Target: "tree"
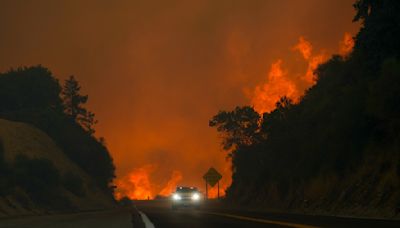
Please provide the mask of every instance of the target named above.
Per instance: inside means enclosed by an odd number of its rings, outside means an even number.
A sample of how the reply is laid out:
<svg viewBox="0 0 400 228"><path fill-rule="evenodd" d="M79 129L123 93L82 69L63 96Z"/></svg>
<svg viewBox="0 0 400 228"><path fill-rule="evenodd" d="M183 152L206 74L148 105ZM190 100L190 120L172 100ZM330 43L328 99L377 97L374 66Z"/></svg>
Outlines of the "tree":
<svg viewBox="0 0 400 228"><path fill-rule="evenodd" d="M83 105L87 103L88 99L88 95L81 95L80 90L81 88L78 81L76 80L74 76L70 76L65 82L64 87L63 85L62 95L64 103L64 111L66 115L74 121L82 126L88 133L92 135L95 131L93 127L97 122L95 118L95 114L87 110Z"/></svg>
<svg viewBox="0 0 400 228"><path fill-rule="evenodd" d="M50 136L65 154L93 178L97 186L106 192L111 196L113 190L111 184L114 177L115 169L112 158L106 146L104 138L97 139L93 135L94 131L93 126L96 123L95 116L92 112L86 110L84 106L89 98L80 94L80 86L73 76L66 80L65 85L62 87L59 82L48 69L39 65L31 67L22 67L4 72L0 72L0 117L9 120L28 123L43 131ZM0 195L9 193L16 184L12 174L14 168L4 160L1 139L0 140ZM25 173L30 173L31 175L25 177L29 179L34 174L29 170L23 169L20 178L24 177ZM73 188L79 190L78 183L73 183Z"/></svg>
<svg viewBox="0 0 400 228"><path fill-rule="evenodd" d="M246 106L244 107L238 107L234 110L229 112L225 111L220 112L209 121L209 126L216 127L218 132L222 133L224 137L222 143L225 150L236 149L241 146L246 145L251 145L256 139L256 135L259 129L260 115L251 107Z"/></svg>
<svg viewBox="0 0 400 228"><path fill-rule="evenodd" d="M354 21L358 21L362 20L363 21L368 18L372 10L372 8L375 8L375 5L379 3L377 1L369 0L357 0L353 5L356 11L356 14L353 20Z"/></svg>
<svg viewBox="0 0 400 228"><path fill-rule="evenodd" d="M95 132L94 125L98 122L95 118L95 114L93 112L87 111L86 110L85 115L84 115L78 118L78 121L83 128L91 135L93 135Z"/></svg>
<svg viewBox="0 0 400 228"><path fill-rule="evenodd" d="M400 58L400 46L398 40L400 36L400 28L399 24L400 20L400 1L396 0L357 0L354 5L356 12L354 20L363 23L360 31L355 38L356 41L354 49L354 54L357 55L358 60L367 68L367 72L373 72L372 76L378 76L381 69L381 64L388 58Z"/></svg>
<svg viewBox="0 0 400 228"><path fill-rule="evenodd" d="M47 109L53 109L51 110L61 111L62 102L59 95L61 90L61 88L58 81L47 68L40 65L36 66L28 67L20 67L16 69L12 69L4 73L0 73L0 113L5 114L9 114L11 115L16 112L29 112Z"/></svg>
<svg viewBox="0 0 400 228"><path fill-rule="evenodd" d="M261 125L260 134L264 137L262 138L266 139L268 135L272 128L282 128L287 123L288 115L291 110L295 105L291 99L285 96L284 96L280 98L280 100L276 102L276 105L274 110L268 113L264 113L262 118Z"/></svg>
<svg viewBox="0 0 400 228"><path fill-rule="evenodd" d="M315 70L318 82L306 92L296 104L284 96L273 111L263 114L262 120L256 121L249 108L237 108L233 111L218 113L210 122L210 126L217 127L218 132L223 133L223 144L225 149L232 149L232 184L227 192L227 197L236 201L241 199L246 203L254 199L254 203L260 204L259 199L267 199L268 205L273 205L274 199L280 205L319 195L315 202L319 205L321 199L334 202L335 207L341 204L349 205L348 200L360 199L364 202L371 198L359 198L358 193L370 187L370 195L391 195L392 189L377 187L382 179L387 179L384 175L395 176L393 180L387 181L384 185L398 189L398 180L395 171L400 176L399 148L400 136L400 60L400 0L356 0L354 6L356 13L354 20L362 24L360 31L356 36L354 50L351 56L346 58L334 56ZM399 201L399 197L393 198L380 199L381 205L388 205ZM320 180L329 177L333 177L329 187L324 187ZM306 195L302 189L313 189L312 194ZM351 189L342 200L337 196ZM360 184L365 178L372 179L364 184ZM378 162L363 163L370 159Z"/></svg>

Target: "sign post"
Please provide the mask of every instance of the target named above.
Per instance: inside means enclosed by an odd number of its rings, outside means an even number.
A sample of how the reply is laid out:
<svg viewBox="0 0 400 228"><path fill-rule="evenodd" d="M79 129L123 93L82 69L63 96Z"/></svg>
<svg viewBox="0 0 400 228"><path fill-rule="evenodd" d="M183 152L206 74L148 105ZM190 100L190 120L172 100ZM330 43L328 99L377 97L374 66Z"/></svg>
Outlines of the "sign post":
<svg viewBox="0 0 400 228"><path fill-rule="evenodd" d="M206 199L208 199L208 184L212 187L214 187L217 183L218 185L218 193L217 195L219 200L219 182L222 177L222 176L215 168L211 167L203 176L204 181L205 179L206 187Z"/></svg>
<svg viewBox="0 0 400 228"><path fill-rule="evenodd" d="M206 199L208 199L208 185L207 181L205 181L206 189Z"/></svg>
<svg viewBox="0 0 400 228"><path fill-rule="evenodd" d="M219 180L217 184L218 184L218 189L217 198L219 199L220 190L219 189Z"/></svg>

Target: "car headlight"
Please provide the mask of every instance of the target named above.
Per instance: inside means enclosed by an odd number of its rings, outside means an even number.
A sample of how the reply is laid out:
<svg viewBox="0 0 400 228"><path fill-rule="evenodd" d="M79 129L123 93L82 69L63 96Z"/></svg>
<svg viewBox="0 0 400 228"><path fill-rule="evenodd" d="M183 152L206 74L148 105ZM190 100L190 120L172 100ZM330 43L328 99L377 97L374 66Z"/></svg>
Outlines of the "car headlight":
<svg viewBox="0 0 400 228"><path fill-rule="evenodd" d="M199 200L200 199L200 195L198 193L194 193L192 196L192 200Z"/></svg>
<svg viewBox="0 0 400 228"><path fill-rule="evenodd" d="M180 195L175 193L174 195L173 193L172 199L175 200L181 200L181 196Z"/></svg>

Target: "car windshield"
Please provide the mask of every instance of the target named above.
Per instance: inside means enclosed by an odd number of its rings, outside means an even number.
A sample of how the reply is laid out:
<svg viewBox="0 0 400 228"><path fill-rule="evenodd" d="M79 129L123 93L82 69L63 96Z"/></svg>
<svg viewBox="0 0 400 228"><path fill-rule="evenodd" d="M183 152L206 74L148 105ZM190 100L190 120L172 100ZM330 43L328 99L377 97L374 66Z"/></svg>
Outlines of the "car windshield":
<svg viewBox="0 0 400 228"><path fill-rule="evenodd" d="M197 192L197 188L191 187L178 187L176 190L176 192L182 193L186 193Z"/></svg>

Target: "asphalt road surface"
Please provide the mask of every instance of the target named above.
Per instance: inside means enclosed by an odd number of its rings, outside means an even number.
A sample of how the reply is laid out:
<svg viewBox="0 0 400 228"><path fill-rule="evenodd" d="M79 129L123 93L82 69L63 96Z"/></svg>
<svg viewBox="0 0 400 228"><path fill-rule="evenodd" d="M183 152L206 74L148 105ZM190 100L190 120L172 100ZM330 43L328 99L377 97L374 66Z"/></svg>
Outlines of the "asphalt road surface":
<svg viewBox="0 0 400 228"><path fill-rule="evenodd" d="M366 219L352 218L343 218L327 216L310 216L261 212L241 211L225 209L220 209L214 206L205 207L199 210L188 208L184 208L176 210L172 210L168 201L137 201L135 203L138 210L144 213L154 227L167 228L239 228L278 227L296 227L300 228L313 227L400 227L400 221Z"/></svg>
<svg viewBox="0 0 400 228"><path fill-rule="evenodd" d="M189 209L179 209L175 211L167 208L155 207L139 206L139 210L145 214L146 214L150 221L155 227L166 228L179 228L183 227L188 228L224 228L222 227L231 228L248 228L271 227L281 227L283 226L269 224L258 222L251 221L229 217L217 214L209 213L201 210Z"/></svg>
<svg viewBox="0 0 400 228"><path fill-rule="evenodd" d="M200 209L183 208L176 210L172 210L168 201L154 200L148 201L134 201L135 207L124 208L105 211L99 211L75 213L60 215L30 216L24 216L4 219L0 219L0 228L93 228L154 228L222 228L247 228L270 227L296 227L301 228L316 227L400 227L400 222L391 220L362 219L356 218L344 218L328 216L316 216L279 213L258 212L242 210L222 209L221 205L214 203L209 204Z"/></svg>

